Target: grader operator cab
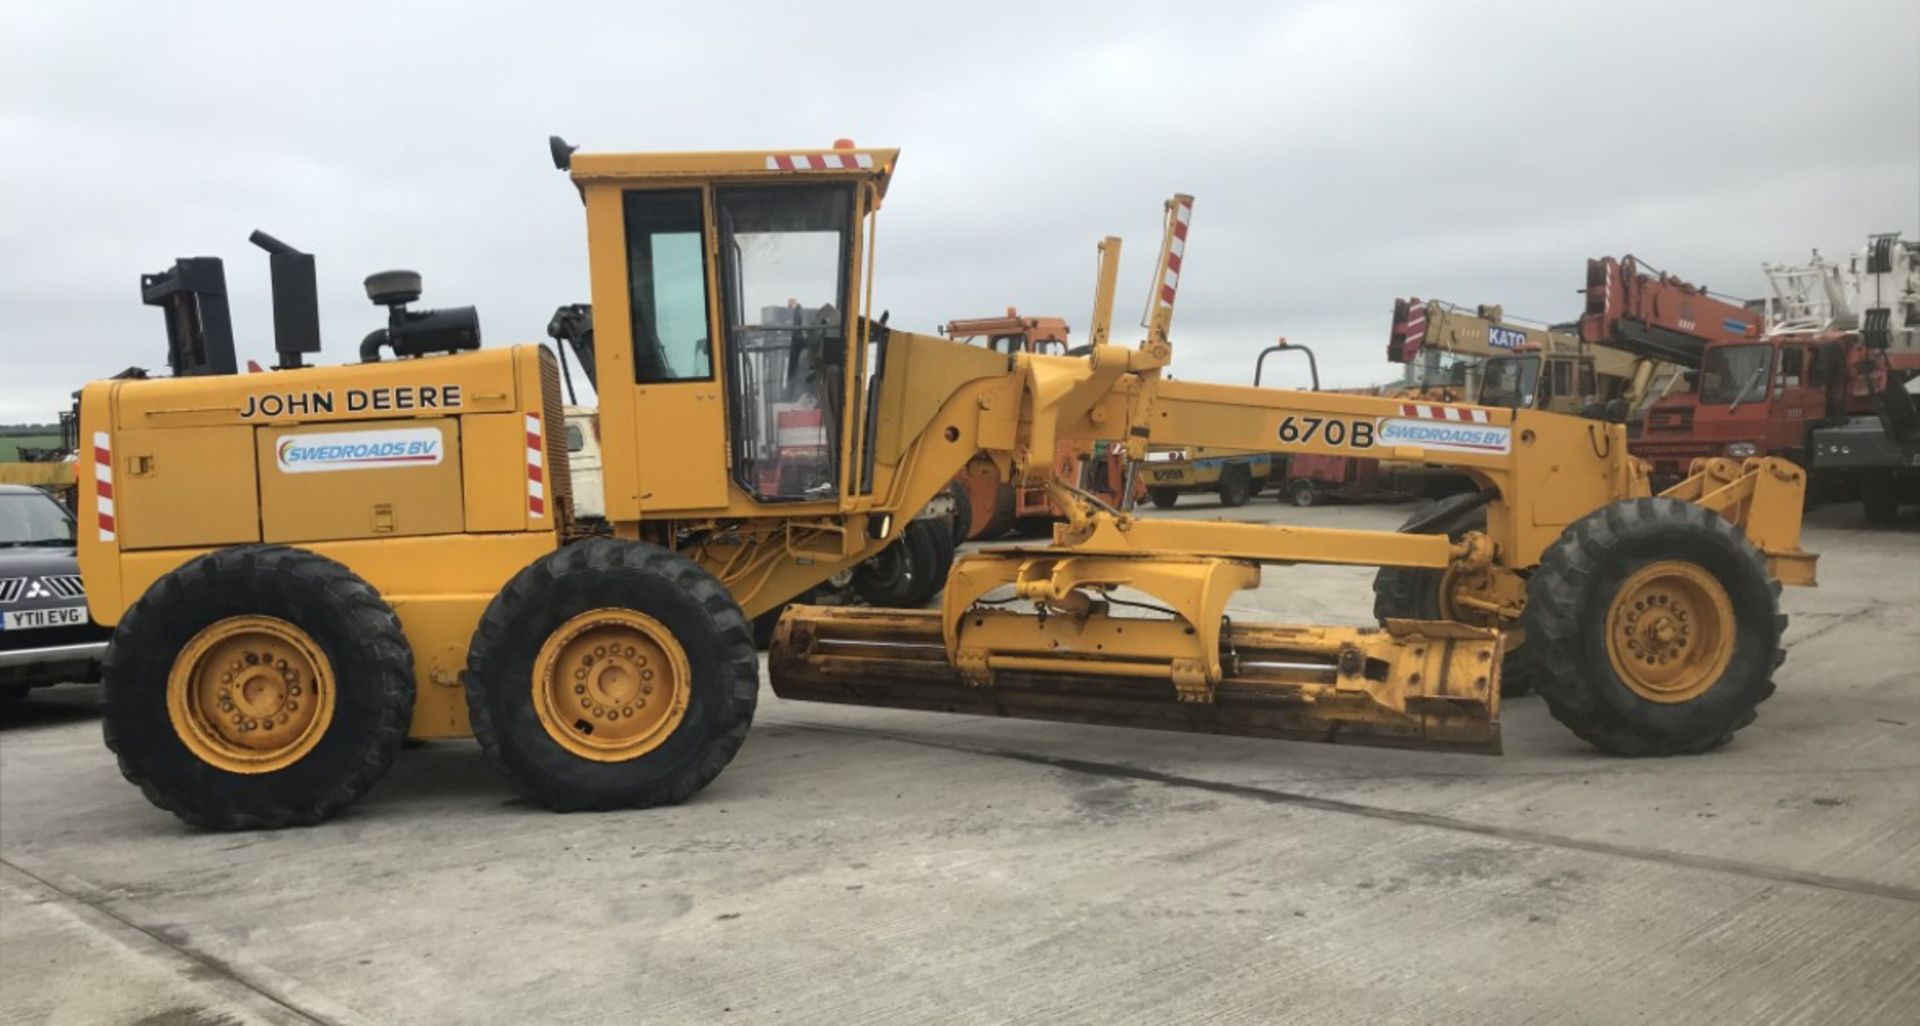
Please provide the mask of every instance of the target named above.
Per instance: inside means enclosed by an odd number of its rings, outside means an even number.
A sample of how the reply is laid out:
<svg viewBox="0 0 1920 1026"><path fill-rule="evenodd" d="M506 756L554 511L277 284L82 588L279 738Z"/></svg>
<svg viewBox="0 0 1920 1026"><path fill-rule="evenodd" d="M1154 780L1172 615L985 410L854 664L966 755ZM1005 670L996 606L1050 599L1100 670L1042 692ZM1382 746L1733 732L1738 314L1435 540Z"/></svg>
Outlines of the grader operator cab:
<svg viewBox="0 0 1920 1026"><path fill-rule="evenodd" d="M1082 356L1005 353L889 328L871 304L876 217L899 153L861 148L678 154L585 154L554 145L585 205L609 538L572 531L557 362L536 345L335 366L87 384L79 404L93 485L81 490L82 568L93 615L117 628L106 672L104 728L124 772L154 803L206 828L267 827L320 821L354 802L390 767L404 739L473 736L522 793L555 810L677 803L712 781L745 739L760 688L749 622L887 546L978 451L1004 452L1068 512L1050 544L970 553L956 563L938 611L790 607L779 620L768 665L775 694L795 698L1215 732L1484 751L1496 750L1502 662L1525 661L1555 716L1601 748L1627 754L1703 752L1751 721L1779 658L1778 583L1812 584L1814 558L1798 549L1802 472L1779 460L1711 461L1666 496L1652 497L1620 426L1539 412L1434 404L1422 415L1388 399L1175 381L1163 375L1192 201L1169 202L1144 339L1136 348L1107 343L1119 240L1102 243L1091 350ZM1136 467L1151 444L1449 463L1474 476L1478 492L1399 533L1138 519L1077 492L1048 473L1059 440L1124 446ZM1377 565L1405 579L1379 627L1279 626L1228 616L1228 603L1272 564Z"/></svg>

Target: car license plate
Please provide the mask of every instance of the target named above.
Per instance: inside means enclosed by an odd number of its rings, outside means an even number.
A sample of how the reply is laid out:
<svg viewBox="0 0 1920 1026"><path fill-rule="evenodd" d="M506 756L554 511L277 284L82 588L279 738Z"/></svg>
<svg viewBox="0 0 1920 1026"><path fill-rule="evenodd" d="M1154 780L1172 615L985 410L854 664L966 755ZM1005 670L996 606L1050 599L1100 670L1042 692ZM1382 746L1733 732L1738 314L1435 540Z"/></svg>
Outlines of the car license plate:
<svg viewBox="0 0 1920 1026"><path fill-rule="evenodd" d="M4 629L10 631L80 625L85 625L88 621L86 605L77 606L9 611L4 614Z"/></svg>

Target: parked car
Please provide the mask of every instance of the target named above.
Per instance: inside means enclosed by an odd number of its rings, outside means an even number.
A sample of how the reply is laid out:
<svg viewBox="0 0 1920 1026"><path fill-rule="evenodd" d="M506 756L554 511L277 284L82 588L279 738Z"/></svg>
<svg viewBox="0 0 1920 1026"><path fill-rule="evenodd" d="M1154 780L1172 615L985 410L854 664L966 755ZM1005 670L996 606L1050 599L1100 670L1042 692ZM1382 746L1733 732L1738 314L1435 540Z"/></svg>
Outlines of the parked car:
<svg viewBox="0 0 1920 1026"><path fill-rule="evenodd" d="M10 701L25 697L32 688L56 684L96 682L111 632L91 620L77 564L75 522L66 507L39 489L20 485L0 485L0 698Z"/></svg>

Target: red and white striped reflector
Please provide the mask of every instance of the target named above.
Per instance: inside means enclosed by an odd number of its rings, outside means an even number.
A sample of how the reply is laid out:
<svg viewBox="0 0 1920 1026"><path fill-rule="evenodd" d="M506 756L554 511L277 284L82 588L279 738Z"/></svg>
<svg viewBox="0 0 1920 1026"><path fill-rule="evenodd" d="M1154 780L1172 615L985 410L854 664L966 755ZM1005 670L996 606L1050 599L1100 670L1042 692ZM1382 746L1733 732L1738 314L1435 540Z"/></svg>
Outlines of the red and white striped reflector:
<svg viewBox="0 0 1920 1026"><path fill-rule="evenodd" d="M114 499L112 464L109 435L105 432L95 432L93 436L94 462L94 474L98 536L100 542L113 542L116 537L116 515Z"/></svg>
<svg viewBox="0 0 1920 1026"><path fill-rule="evenodd" d="M526 417L527 506L530 516L541 517L546 515L546 504L544 439L541 419L538 414L528 413Z"/></svg>
<svg viewBox="0 0 1920 1026"><path fill-rule="evenodd" d="M1489 423L1490 418L1487 410L1482 408L1409 403L1403 403L1401 407L1402 416L1423 419L1482 424Z"/></svg>
<svg viewBox="0 0 1920 1026"><path fill-rule="evenodd" d="M1407 316L1403 328L1403 353L1410 354L1417 351L1424 342L1426 303L1417 301L1409 301Z"/></svg>
<svg viewBox="0 0 1920 1026"><path fill-rule="evenodd" d="M1175 300L1191 214L1191 203L1180 202L1175 204L1174 217L1166 261L1166 266L1159 292L1159 303L1170 308Z"/></svg>
<svg viewBox="0 0 1920 1026"><path fill-rule="evenodd" d="M849 152L834 152L823 154L776 154L766 156L766 169L771 170L793 171L844 169L867 169L873 167L873 159L870 154Z"/></svg>

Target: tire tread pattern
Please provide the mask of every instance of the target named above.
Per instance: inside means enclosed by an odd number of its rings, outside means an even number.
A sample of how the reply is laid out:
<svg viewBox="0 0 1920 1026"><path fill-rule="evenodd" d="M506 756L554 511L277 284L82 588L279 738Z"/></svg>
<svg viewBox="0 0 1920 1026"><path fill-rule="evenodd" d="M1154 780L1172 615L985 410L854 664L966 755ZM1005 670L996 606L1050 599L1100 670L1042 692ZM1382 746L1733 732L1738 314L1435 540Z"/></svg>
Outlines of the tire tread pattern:
<svg viewBox="0 0 1920 1026"><path fill-rule="evenodd" d="M373 587L341 563L305 550L275 545L246 545L221 549L190 561L161 577L123 616L103 663L103 726L105 744L115 754L121 773L153 804L201 830L246 830L311 825L324 821L359 799L388 771L405 741L415 698L412 653L397 615ZM213 786L176 787L157 773L148 735L160 727L140 721L151 715L148 691L158 680L164 709L164 685L176 653L145 650L147 637L180 612L200 603L209 591L219 589L266 615L274 615L276 582L295 581L299 590L316 595L346 624L346 633L379 672L369 681L378 705L360 749L320 794L261 802L257 797L242 804ZM341 678L344 666L332 666L343 701L347 690Z"/></svg>
<svg viewBox="0 0 1920 1026"><path fill-rule="evenodd" d="M1775 691L1770 672L1784 663L1785 652L1778 643L1789 618L1777 612L1781 584L1767 575L1765 560L1738 527L1705 507L1673 499L1653 497L1619 501L1595 511L1570 526L1542 557L1541 565L1529 580L1526 620L1531 649L1540 670L1534 685L1555 717L1578 736L1606 752L1627 756L1696 755L1722 746L1757 717L1757 706ZM1767 627L1773 649L1765 659L1765 669L1731 717L1714 730L1689 736L1663 737L1650 733L1613 710L1586 682L1589 659L1582 646L1582 628L1605 622L1605 610L1589 608L1588 587L1603 570L1606 559L1622 542L1661 526L1680 524L1743 560L1769 582L1768 602L1773 611Z"/></svg>
<svg viewBox="0 0 1920 1026"><path fill-rule="evenodd" d="M758 665L752 629L729 592L703 567L679 554L651 544L604 539L572 543L522 569L491 602L482 617L469 650L467 700L472 730L488 759L524 795L553 811L601 811L682 803L711 782L739 751L751 725L759 694ZM494 663L505 661L503 646L514 641L523 614L544 604L576 575L613 575L626 571L643 571L691 598L713 625L725 692L717 697L717 724L690 764L634 793L620 789L575 788L536 772L504 751L501 726L488 699L487 686L495 677ZM544 638L532 642L536 653ZM516 680L507 686L529 686Z"/></svg>

